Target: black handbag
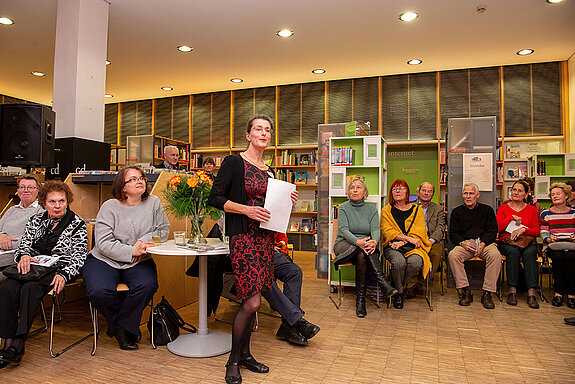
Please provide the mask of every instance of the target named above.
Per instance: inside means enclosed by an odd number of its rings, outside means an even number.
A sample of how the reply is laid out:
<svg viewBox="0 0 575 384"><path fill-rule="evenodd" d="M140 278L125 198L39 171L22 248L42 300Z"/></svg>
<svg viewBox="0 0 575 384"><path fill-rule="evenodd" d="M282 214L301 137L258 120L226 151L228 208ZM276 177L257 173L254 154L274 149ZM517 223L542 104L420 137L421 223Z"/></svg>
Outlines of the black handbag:
<svg viewBox="0 0 575 384"><path fill-rule="evenodd" d="M54 272L58 269L59 265L53 265L48 267L31 264L29 272L25 274L18 273L17 265L10 266L3 271L4 275L9 278L22 281L37 281Z"/></svg>
<svg viewBox="0 0 575 384"><path fill-rule="evenodd" d="M398 248L397 250L403 254L404 254L411 251L415 249L415 245L411 243L406 243L406 244ZM415 212L414 217L409 227L403 234L407 236L413 225L415 221L418 212L419 206L417 204Z"/></svg>
<svg viewBox="0 0 575 384"><path fill-rule="evenodd" d="M151 313L147 326L155 345L165 345L175 340L179 335L179 330L180 328L191 333L195 333L196 329L193 325L186 323L174 308L169 303L163 295L161 300L153 309L153 317ZM153 320L153 335L152 332L152 318Z"/></svg>

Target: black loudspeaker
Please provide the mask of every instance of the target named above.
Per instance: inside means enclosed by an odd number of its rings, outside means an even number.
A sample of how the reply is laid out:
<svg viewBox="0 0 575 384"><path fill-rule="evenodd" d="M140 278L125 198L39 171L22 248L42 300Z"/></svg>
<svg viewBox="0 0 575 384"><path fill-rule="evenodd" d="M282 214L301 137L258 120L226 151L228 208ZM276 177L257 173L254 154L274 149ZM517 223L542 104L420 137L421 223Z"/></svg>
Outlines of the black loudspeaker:
<svg viewBox="0 0 575 384"><path fill-rule="evenodd" d="M33 166L52 167L55 163L54 151L55 147L55 114L50 107L38 104L2 104L0 113L1 125L0 164L4 166Z"/></svg>

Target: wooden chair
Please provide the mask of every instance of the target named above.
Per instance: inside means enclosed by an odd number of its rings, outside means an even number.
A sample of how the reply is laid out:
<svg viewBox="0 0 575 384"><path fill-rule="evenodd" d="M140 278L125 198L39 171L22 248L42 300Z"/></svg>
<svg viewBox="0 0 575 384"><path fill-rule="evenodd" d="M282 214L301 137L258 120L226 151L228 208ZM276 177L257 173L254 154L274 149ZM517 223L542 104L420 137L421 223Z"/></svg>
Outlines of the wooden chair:
<svg viewBox="0 0 575 384"><path fill-rule="evenodd" d="M97 346L97 341L99 333L98 312L96 307L90 303L90 307L92 314L93 333L94 335L93 349L91 355L94 356L96 352ZM152 319L151 325L150 336L150 341L153 348L156 349L157 347L154 342L153 338L154 330L153 311L154 307L153 302L153 295L148 306L150 306L150 315ZM119 283L116 288L117 293L125 293L129 292L129 287L123 283Z"/></svg>

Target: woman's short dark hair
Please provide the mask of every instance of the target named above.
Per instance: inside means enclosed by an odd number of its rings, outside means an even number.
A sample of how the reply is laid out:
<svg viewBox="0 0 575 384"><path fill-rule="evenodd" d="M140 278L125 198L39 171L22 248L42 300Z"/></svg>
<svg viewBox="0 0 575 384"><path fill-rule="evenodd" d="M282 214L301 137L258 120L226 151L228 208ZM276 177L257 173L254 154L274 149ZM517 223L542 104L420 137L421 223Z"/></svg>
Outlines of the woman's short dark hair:
<svg viewBox="0 0 575 384"><path fill-rule="evenodd" d="M141 197L142 200L145 200L149 195L147 180L145 173L141 167L135 165L133 166L127 166L122 168L115 177L112 184L112 196L116 199L120 201L124 201L128 198L124 191L125 182L124 178L127 171L131 170L135 170L141 173L142 177L146 178L146 187L144 192Z"/></svg>
<svg viewBox="0 0 575 384"><path fill-rule="evenodd" d="M213 164L215 167L215 162L214 158L210 157L206 158L203 162L203 165L209 164Z"/></svg>
<svg viewBox="0 0 575 384"><path fill-rule="evenodd" d="M575 192L575 179L571 179L567 181L566 180L565 184L571 187L572 191Z"/></svg>
<svg viewBox="0 0 575 384"><path fill-rule="evenodd" d="M530 190L530 186L529 186L528 182L522 179L516 181L512 184L512 188L517 184L523 185L525 193L528 194Z"/></svg>
<svg viewBox="0 0 575 384"><path fill-rule="evenodd" d="M527 183L528 187L526 190L527 193L534 192L535 187L535 183L533 179L530 177L526 176L519 180L524 182Z"/></svg>
<svg viewBox="0 0 575 384"><path fill-rule="evenodd" d="M66 196L67 204L70 205L73 201L73 194L71 190L68 185L61 181L57 180L47 180L40 186L38 194L38 202L41 206L45 207L47 196L50 192L63 192Z"/></svg>
<svg viewBox="0 0 575 384"><path fill-rule="evenodd" d="M409 197L410 193L409 186L405 180L401 179L396 179L392 184L390 188L389 195L389 202L391 205L395 205L396 203L392 193L393 188L401 186L405 187L406 191L406 194L405 203L409 203Z"/></svg>
<svg viewBox="0 0 575 384"><path fill-rule="evenodd" d="M272 132L274 128L274 124L272 118L267 115L259 114L258 114L251 116L247 123L247 130L246 128L247 133L250 133L253 125L253 122L258 119L261 119L266 121L269 122Z"/></svg>

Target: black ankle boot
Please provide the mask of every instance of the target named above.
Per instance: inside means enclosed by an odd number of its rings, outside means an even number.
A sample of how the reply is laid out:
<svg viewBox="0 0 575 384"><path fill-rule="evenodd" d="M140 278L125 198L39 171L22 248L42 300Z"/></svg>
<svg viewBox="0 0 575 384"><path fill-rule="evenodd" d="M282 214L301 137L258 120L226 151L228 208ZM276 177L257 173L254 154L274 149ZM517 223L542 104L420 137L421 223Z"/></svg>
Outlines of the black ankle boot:
<svg viewBox="0 0 575 384"><path fill-rule="evenodd" d="M385 297L386 298L395 296L399 292L394 288L393 288L385 278L382 271L381 266L378 255L378 252L374 252L369 255L366 255L366 258L368 269L375 278Z"/></svg>

